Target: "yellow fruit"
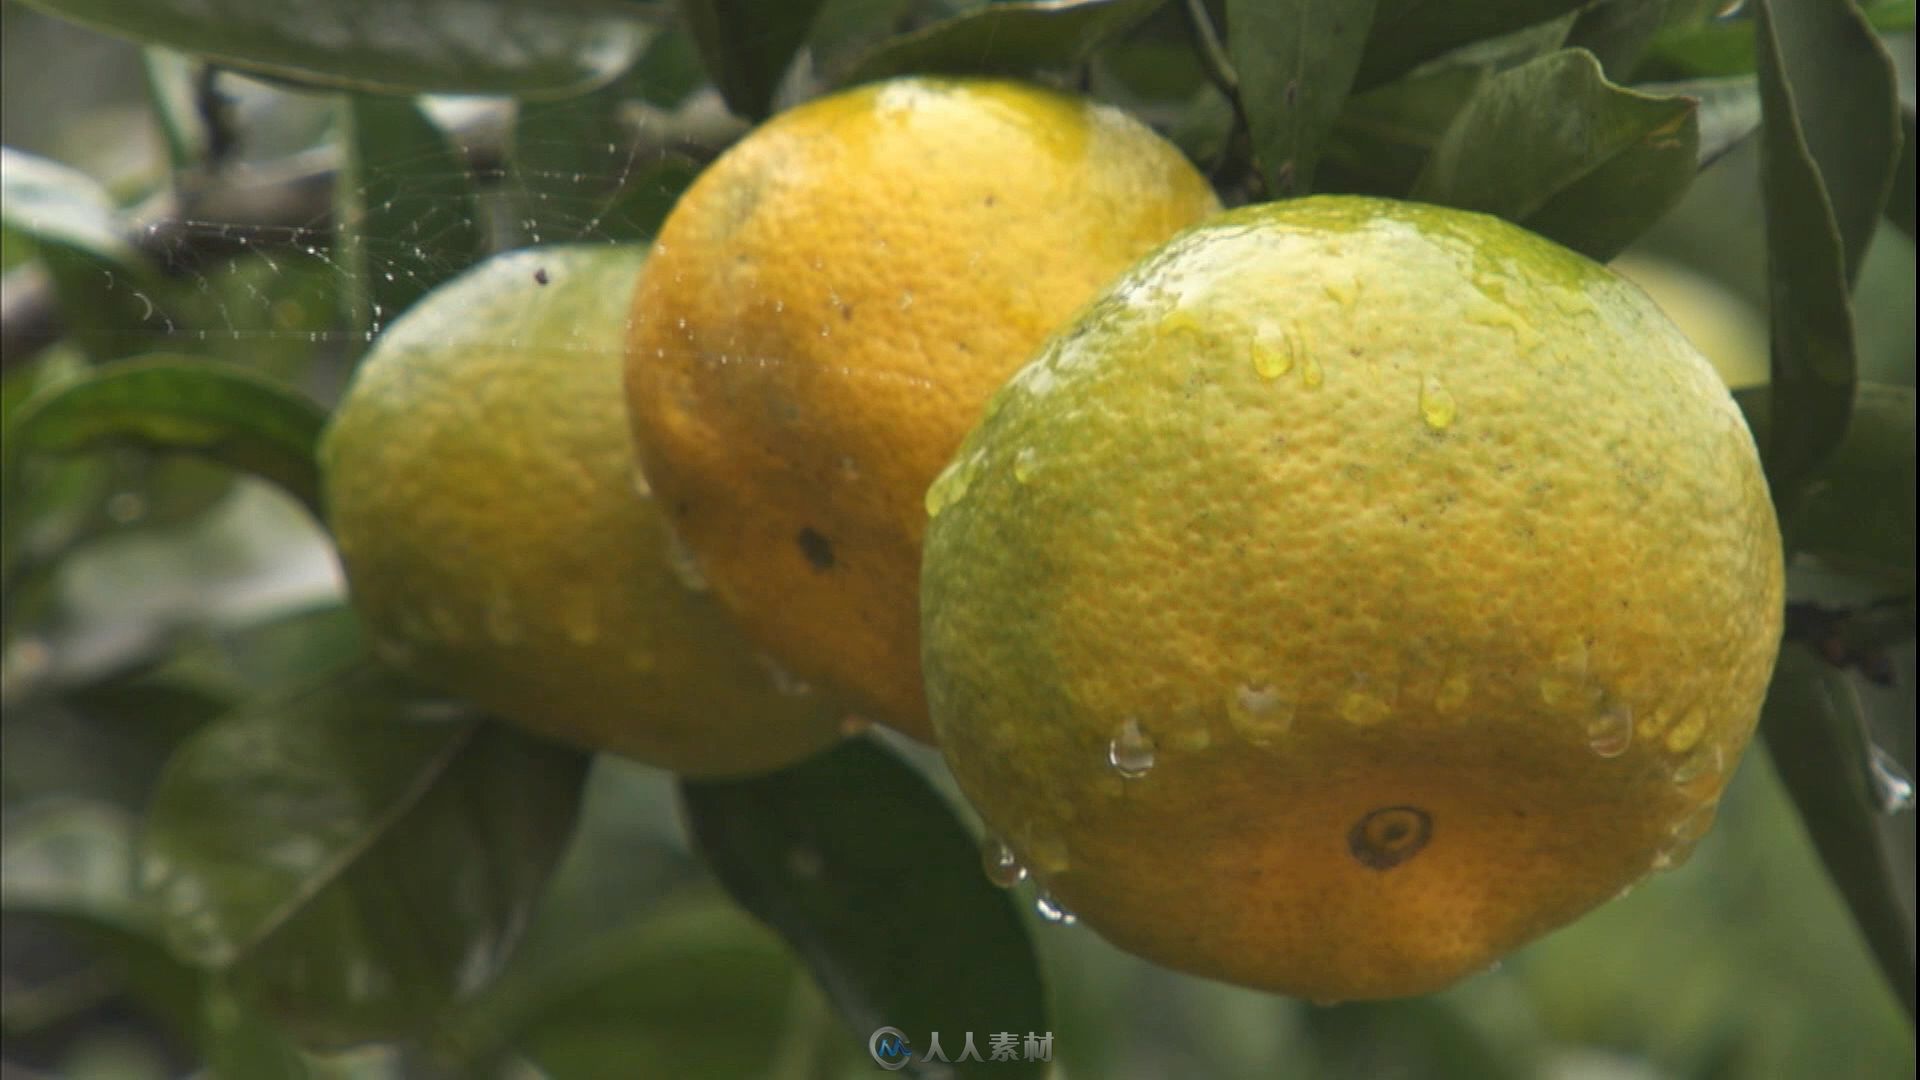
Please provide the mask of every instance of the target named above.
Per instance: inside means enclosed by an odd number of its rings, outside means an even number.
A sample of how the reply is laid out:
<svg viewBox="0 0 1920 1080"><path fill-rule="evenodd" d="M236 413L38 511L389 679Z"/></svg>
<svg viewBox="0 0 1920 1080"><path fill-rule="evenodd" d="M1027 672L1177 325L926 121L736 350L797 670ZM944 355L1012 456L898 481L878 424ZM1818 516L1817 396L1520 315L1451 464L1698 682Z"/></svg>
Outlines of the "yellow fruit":
<svg viewBox="0 0 1920 1080"><path fill-rule="evenodd" d="M357 608L382 653L401 667L540 733L692 774L740 773L783 766L836 739L841 714L752 651L717 606L677 569L668 529L633 460L620 374L626 306L641 256L632 250L561 248L502 255L438 290L386 330L358 370L322 444L328 512Z"/></svg>
<svg viewBox="0 0 1920 1080"><path fill-rule="evenodd" d="M1706 357L1729 387L1737 389L1766 384L1771 376L1765 314L1716 281L1682 265L1654 256L1631 252L1613 260L1611 269L1642 287Z"/></svg>
<svg viewBox="0 0 1920 1080"><path fill-rule="evenodd" d="M1181 236L1131 270L1008 382L931 490L923 588L925 667L933 725L962 790L1049 894L1118 945L1176 969L1318 999L1384 998L1439 989L1683 857L1704 830L1755 722L1782 626L1782 554L1766 486L1743 418L1711 368L1637 288L1581 257L1489 216L1379 200L1325 197L1231 211Z"/></svg>
<svg viewBox="0 0 1920 1080"><path fill-rule="evenodd" d="M779 115L722 156L683 196L665 225L636 297L627 378L640 453L680 531L717 593L764 646L805 674L848 689L889 723L928 736L920 678L916 597L925 489L995 390L1061 322L1136 259L1217 206L1210 188L1174 147L1114 109L1020 83L906 78L838 93Z"/></svg>

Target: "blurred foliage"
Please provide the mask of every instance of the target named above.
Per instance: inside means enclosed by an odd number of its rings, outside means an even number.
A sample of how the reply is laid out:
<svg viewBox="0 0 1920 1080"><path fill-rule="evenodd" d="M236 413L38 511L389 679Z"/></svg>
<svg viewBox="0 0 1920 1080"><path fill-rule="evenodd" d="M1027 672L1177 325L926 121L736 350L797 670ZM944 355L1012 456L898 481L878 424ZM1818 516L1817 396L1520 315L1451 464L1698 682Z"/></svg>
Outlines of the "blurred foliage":
<svg viewBox="0 0 1920 1080"><path fill-rule="evenodd" d="M1913 7L1911 0L1273 0L698 0L394 1L332 0L245 9L166 0L32 0L0 7L0 268L5 274L0 473L0 1022L5 1067L74 1077L871 1076L865 1039L875 1025L1053 1033L1056 1058L1077 1076L1899 1076L1914 1072L1914 484ZM1039 918L981 876L970 817L933 754L875 739L763 779L685 785L643 767L550 746L378 669L347 610L317 504L312 441L357 358L393 316L478 258L533 243L645 241L704 162L770 112L847 83L907 72L1004 73L1084 90L1142 116L1194 157L1229 203L1323 191L1414 197L1498 213L1589 254L1670 260L1725 286L1771 334L1771 385L1742 391L1792 547L1788 645L1765 716L1768 752L1750 753L1693 861L1450 991L1415 1001L1324 1008L1170 974Z"/></svg>

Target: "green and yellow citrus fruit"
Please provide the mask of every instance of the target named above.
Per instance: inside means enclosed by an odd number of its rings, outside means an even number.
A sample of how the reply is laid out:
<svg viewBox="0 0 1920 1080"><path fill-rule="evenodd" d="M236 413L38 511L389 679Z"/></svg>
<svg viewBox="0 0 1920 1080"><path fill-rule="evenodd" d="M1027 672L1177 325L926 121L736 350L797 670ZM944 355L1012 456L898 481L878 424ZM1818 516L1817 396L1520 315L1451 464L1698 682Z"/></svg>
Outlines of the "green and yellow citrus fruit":
<svg viewBox="0 0 1920 1080"><path fill-rule="evenodd" d="M633 458L620 378L627 305L642 256L631 250L561 248L499 256L436 292L393 324L361 365L323 440L327 507L355 604L381 650L399 666L541 733L693 774L741 773L783 766L836 739L841 712L758 655L680 565L659 503L648 495Z"/></svg>
<svg viewBox="0 0 1920 1080"><path fill-rule="evenodd" d="M665 225L635 299L627 381L644 465L715 591L760 643L805 674L847 688L886 721L924 737L928 732L919 673L917 587L925 489L993 392L1059 324L1133 261L1218 206L1210 188L1173 146L1111 107L1010 81L914 79L864 86L814 101L774 118L722 156L683 196Z"/></svg>
<svg viewBox="0 0 1920 1080"><path fill-rule="evenodd" d="M933 725L963 792L1045 890L1116 944L1173 968L1317 999L1378 998L1438 989L1682 857L1703 832L1755 722L1781 630L1783 575L1778 531L1752 440L1721 379L1643 292L1597 264L1489 216L1344 196L1229 211L1175 239L1125 275L1013 376L930 491L922 597L926 680Z"/></svg>

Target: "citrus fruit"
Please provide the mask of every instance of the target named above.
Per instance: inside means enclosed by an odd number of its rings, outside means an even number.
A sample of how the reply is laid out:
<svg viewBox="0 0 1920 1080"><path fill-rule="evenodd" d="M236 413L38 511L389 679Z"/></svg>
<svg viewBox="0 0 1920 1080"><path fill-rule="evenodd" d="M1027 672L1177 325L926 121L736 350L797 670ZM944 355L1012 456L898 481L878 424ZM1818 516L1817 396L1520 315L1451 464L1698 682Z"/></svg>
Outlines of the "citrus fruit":
<svg viewBox="0 0 1920 1080"><path fill-rule="evenodd" d="M684 581L664 518L636 471L621 387L622 338L639 253L603 247L525 251L495 258L433 293L386 329L359 368L323 440L326 505L357 610L384 655L399 667L543 734L694 774L740 773L782 766L836 739L841 712L754 653L713 600Z"/></svg>
<svg viewBox="0 0 1920 1080"><path fill-rule="evenodd" d="M925 670L932 720L960 788L1051 898L1120 946L1174 968L1323 1001L1408 995L1442 987L1683 857L1710 823L1718 795L1753 729L1782 629L1781 543L1753 442L1720 378L1640 290L1586 259L1490 216L1374 199L1319 197L1227 212L1177 238L1122 277L1006 384L930 491L923 588Z"/></svg>
<svg viewBox="0 0 1920 1080"><path fill-rule="evenodd" d="M922 737L928 734L919 675L917 588L924 491L992 393L1062 321L1135 260L1218 205L1208 185L1173 146L1113 108L1017 82L911 78L860 87L813 101L776 117L722 155L684 194L665 224L636 297L627 378L641 458L699 566L748 632L804 675L844 687L880 718Z"/></svg>

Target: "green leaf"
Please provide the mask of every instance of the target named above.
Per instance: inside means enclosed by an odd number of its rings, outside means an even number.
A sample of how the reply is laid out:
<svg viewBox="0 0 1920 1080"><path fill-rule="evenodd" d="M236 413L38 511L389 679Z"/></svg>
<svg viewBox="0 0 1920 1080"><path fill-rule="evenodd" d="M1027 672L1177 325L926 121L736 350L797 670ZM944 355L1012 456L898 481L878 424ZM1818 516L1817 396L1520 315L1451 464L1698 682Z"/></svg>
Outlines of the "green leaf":
<svg viewBox="0 0 1920 1080"><path fill-rule="evenodd" d="M295 4L209 3L204 0L27 0L32 6L109 34L201 55L229 67L317 85L394 93L412 92L558 94L581 91L614 78L634 60L646 39L645 28L631 10L599 0L551 0L540 4L472 3L467 0L304 0Z"/></svg>
<svg viewBox="0 0 1920 1080"><path fill-rule="evenodd" d="M1836 569L1868 576L1891 587L1913 589L1916 578L1915 561L1916 518L1915 391L1910 387L1864 382L1858 386L1847 431L1837 450L1812 471L1803 497L1794 538L1796 550L1818 558ZM1767 444L1773 409L1770 388L1761 385L1736 394L1761 446Z"/></svg>
<svg viewBox="0 0 1920 1080"><path fill-rule="evenodd" d="M1373 0L1227 0L1227 46L1238 80L1238 94L1251 131L1256 157L1269 192L1280 198L1313 190L1313 175L1319 156L1352 85L1373 13Z"/></svg>
<svg viewBox="0 0 1920 1080"><path fill-rule="evenodd" d="M692 159L668 153L640 161L619 114L626 104L623 94L605 91L563 102L521 104L514 129L513 190L528 243L536 245L584 241L629 242L652 238L677 196L699 171Z"/></svg>
<svg viewBox="0 0 1920 1080"><path fill-rule="evenodd" d="M1617 81L1626 81L1658 32L1667 22L1677 0L1610 0L1587 7L1580 12L1564 43L1569 47L1583 48L1594 53L1610 77Z"/></svg>
<svg viewBox="0 0 1920 1080"><path fill-rule="evenodd" d="M1699 136L1698 157L1701 170L1711 165L1758 130L1762 121L1762 107L1757 79L1750 75L1663 83L1644 83L1633 88L1643 93L1689 98L1697 103Z"/></svg>
<svg viewBox="0 0 1920 1080"><path fill-rule="evenodd" d="M751 119L761 119L770 113L774 96L795 53L803 43L823 0L680 0L681 13L692 32L708 72L732 112Z"/></svg>
<svg viewBox="0 0 1920 1080"><path fill-rule="evenodd" d="M108 192L90 177L69 167L9 148L0 148L0 226L10 233L29 238L54 287L62 324L95 359L115 359L147 349L152 338L171 331L175 324L168 314L164 287L153 267L136 253L129 239L128 226Z"/></svg>
<svg viewBox="0 0 1920 1080"><path fill-rule="evenodd" d="M1460 47L1513 32L1564 16L1584 6L1586 0L1378 0L1368 41L1354 85L1362 90L1386 83L1426 61Z"/></svg>
<svg viewBox="0 0 1920 1080"><path fill-rule="evenodd" d="M1892 186L1886 213L1889 219L1912 240L1915 236L1916 184L1915 150L1916 134L1916 116L1913 106L1902 104L1900 118L1902 135L1901 152Z"/></svg>
<svg viewBox="0 0 1920 1080"><path fill-rule="evenodd" d="M485 245L478 205L466 163L417 104L407 99L356 96L345 99L341 107L344 167L336 188L339 261L358 324L375 333L439 283L458 274L483 255Z"/></svg>
<svg viewBox="0 0 1920 1080"><path fill-rule="evenodd" d="M1099 45L1120 35L1152 13L1164 0L1011 0L967 12L886 41L855 62L840 82L855 83L914 73L1031 75L1039 72L1068 70L1084 62Z"/></svg>
<svg viewBox="0 0 1920 1080"><path fill-rule="evenodd" d="M1872 952L1911 1017L1915 1008L1915 930L1913 912L1902 899L1902 884L1880 834L1883 795L1876 790L1865 708L1852 676L1829 665L1798 644L1788 644L1782 651L1761 719L1762 730L1776 766L1829 873L1851 910Z"/></svg>
<svg viewBox="0 0 1920 1080"><path fill-rule="evenodd" d="M1857 364L1849 291L1883 207L1898 159L1898 117L1890 60L1869 27L1850 3L1766 0L1758 8L1759 75L1764 113L1762 183L1766 209L1774 414L1765 453L1768 474L1790 546L1798 529L1800 493L1810 470L1843 440L1853 399Z"/></svg>
<svg viewBox="0 0 1920 1080"><path fill-rule="evenodd" d="M1412 190L1416 199L1496 214L1602 261L1615 256L1678 201L1694 176L1698 135L1694 102L1643 94L1608 83L1591 53L1565 49L1489 77L1460 112L1425 165Z"/></svg>
<svg viewBox="0 0 1920 1080"><path fill-rule="evenodd" d="M29 454L79 454L117 445L155 451L192 453L279 484L318 516L319 486L315 449L325 416L319 408L284 385L239 368L204 361L158 357L112 365L37 398L14 424L6 454L9 483Z"/></svg>
<svg viewBox="0 0 1920 1080"><path fill-rule="evenodd" d="M529 738L500 724L476 722L451 703L419 699L372 671L353 666L299 693L242 708L198 733L170 761L152 804L141 873L171 945L185 961L221 971L235 993L310 1044L332 1046L423 1032L452 1004L479 991L498 970L522 929L572 826L587 759L579 752Z"/></svg>
<svg viewBox="0 0 1920 1080"><path fill-rule="evenodd" d="M1491 73L1480 66L1445 66L1423 71L1370 91L1348 98L1332 132L1321 162L1326 189L1404 198L1412 188L1434 147L1438 145L1462 107L1471 100Z"/></svg>
<svg viewBox="0 0 1920 1080"><path fill-rule="evenodd" d="M741 905L778 931L804 959L851 1029L862 1036L884 1025L899 1028L921 1049L927 1032L1024 1033L1048 1030L1042 987L1030 943L1009 896L986 881L975 844L944 803L915 772L874 742L853 740L787 770L741 781L682 782L686 816L694 839L721 881ZM982 1076L1041 1076L1041 1062L994 1062L979 1068Z"/></svg>

